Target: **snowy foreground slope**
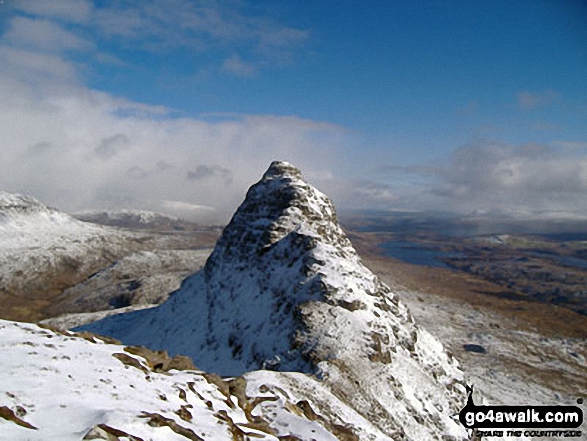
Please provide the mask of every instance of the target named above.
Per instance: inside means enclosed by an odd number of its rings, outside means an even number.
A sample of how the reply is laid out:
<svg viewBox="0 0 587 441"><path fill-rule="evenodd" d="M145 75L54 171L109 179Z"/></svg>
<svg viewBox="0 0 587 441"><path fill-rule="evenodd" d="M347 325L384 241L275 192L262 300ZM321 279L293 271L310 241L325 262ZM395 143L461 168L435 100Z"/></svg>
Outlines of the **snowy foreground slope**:
<svg viewBox="0 0 587 441"><path fill-rule="evenodd" d="M303 180L299 171L287 163L274 162L259 182L249 189L246 199L236 212L202 271L190 276L167 302L156 308L110 317L82 328L101 334L114 336L127 344L138 344L191 357L199 368L222 375L236 376L252 370L265 369L294 373L272 374L285 383L312 382L312 386L298 386L299 392L333 400L362 417L366 425L353 424L352 433L357 434L372 424L384 439L467 439L467 433L453 418L466 402L462 374L457 363L434 337L415 324L408 310L389 289L363 265L352 245L338 224L334 207L328 198ZM314 375L318 382L303 374Z"/></svg>
<svg viewBox="0 0 587 441"><path fill-rule="evenodd" d="M250 372L243 377L225 379L197 370L181 357L172 359L140 348L129 348L86 335L85 339L72 333L58 333L30 324L0 320L0 441L59 441L100 440L118 441L255 440L333 440L382 440L387 438L354 410L329 393L320 382L304 374L263 371Z"/></svg>

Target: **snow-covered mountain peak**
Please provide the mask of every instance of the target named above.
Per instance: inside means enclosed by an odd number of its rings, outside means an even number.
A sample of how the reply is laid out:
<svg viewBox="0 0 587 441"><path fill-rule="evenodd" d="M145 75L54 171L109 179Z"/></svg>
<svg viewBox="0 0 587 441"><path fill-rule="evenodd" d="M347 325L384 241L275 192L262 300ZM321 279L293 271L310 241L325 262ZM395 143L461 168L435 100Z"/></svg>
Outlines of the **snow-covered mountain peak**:
<svg viewBox="0 0 587 441"><path fill-rule="evenodd" d="M301 171L290 163L283 161L273 161L270 165L268 169L263 176L263 180L274 178L280 178L288 176L297 178L301 178Z"/></svg>
<svg viewBox="0 0 587 441"><path fill-rule="evenodd" d="M49 210L44 205L34 198L32 197L18 194L14 194L3 191L0 191L0 213L4 213L10 210L13 211L17 211L21 212L33 210Z"/></svg>
<svg viewBox="0 0 587 441"><path fill-rule="evenodd" d="M250 188L243 202L224 231L217 245L212 261L219 259L249 258L249 254L261 255L268 251L269 247L291 234L305 237L307 242L313 238L334 243L344 241L346 246L350 244L338 226L335 209L329 198L304 181L300 171L289 163L274 161L261 180Z"/></svg>
<svg viewBox="0 0 587 441"><path fill-rule="evenodd" d="M245 199L226 228L202 271L186 279L179 290L161 307L108 318L84 328L99 333L113 336L128 344L139 344L190 356L199 367L224 375L235 376L257 368L317 374L330 391L393 439L441 439L445 434L459 440L466 436L464 429L449 417L458 413L465 399L461 372L456 361L445 352L439 341L415 324L408 310L389 289L364 265L337 221L333 204L325 195L303 180L299 170L287 163L274 162L259 182L250 188Z"/></svg>

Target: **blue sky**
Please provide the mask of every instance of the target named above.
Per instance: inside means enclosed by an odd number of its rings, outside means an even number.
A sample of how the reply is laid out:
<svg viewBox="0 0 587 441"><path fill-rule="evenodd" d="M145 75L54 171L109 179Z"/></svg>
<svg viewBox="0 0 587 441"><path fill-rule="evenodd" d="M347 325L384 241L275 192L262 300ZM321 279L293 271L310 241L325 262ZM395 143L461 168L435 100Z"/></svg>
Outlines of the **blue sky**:
<svg viewBox="0 0 587 441"><path fill-rule="evenodd" d="M0 160L3 170L0 188L30 194L65 209L134 207L222 216L236 207L246 191L273 159L291 160L342 208L356 208L515 212L587 216L587 73L587 3L578 0L452 1L229 1L153 0L131 1L50 0L5 0L0 11Z"/></svg>

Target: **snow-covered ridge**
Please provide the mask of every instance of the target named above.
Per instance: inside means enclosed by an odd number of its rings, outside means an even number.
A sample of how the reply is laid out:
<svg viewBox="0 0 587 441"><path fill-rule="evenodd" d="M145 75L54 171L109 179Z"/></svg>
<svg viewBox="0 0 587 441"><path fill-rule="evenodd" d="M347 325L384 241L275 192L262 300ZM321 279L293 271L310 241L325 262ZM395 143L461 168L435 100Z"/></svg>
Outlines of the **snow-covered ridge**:
<svg viewBox="0 0 587 441"><path fill-rule="evenodd" d="M250 188L245 199L226 228L202 271L185 280L180 290L160 307L112 317L91 325L86 329L118 338L127 344L139 344L190 356L199 367L225 375L237 375L260 368L316 374L323 387L391 439L466 439L467 433L451 417L457 414L465 400L462 374L456 361L445 352L438 340L415 324L408 310L384 283L366 268L338 223L334 206L326 196L304 181L299 170L287 163L273 162L259 182Z"/></svg>
<svg viewBox="0 0 587 441"><path fill-rule="evenodd" d="M73 238L79 238L105 232L99 227L84 223L62 212L44 205L32 197L0 192L0 250L40 247L46 248L59 245L64 239Z"/></svg>
<svg viewBox="0 0 587 441"><path fill-rule="evenodd" d="M135 227L143 227L153 225L178 222L179 218L162 213L150 211L125 209L123 210L90 210L74 213L74 217L85 222L90 222L107 225Z"/></svg>
<svg viewBox="0 0 587 441"><path fill-rule="evenodd" d="M5 211L3 210L11 209L28 210L36 208L46 208L39 201L32 197L18 194L14 194L3 191L0 191L0 210Z"/></svg>

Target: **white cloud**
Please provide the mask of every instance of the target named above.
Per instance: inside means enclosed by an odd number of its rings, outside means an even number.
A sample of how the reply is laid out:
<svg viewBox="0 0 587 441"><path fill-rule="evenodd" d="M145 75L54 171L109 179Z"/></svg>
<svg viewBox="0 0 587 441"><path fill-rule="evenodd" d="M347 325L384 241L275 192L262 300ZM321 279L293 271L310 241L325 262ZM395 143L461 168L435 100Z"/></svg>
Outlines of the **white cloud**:
<svg viewBox="0 0 587 441"><path fill-rule="evenodd" d="M129 148L130 141L127 135L121 133L117 133L117 134L103 138L94 150L95 155L105 160L111 159L120 153L120 152Z"/></svg>
<svg viewBox="0 0 587 441"><path fill-rule="evenodd" d="M587 150L587 141L558 141L554 142L554 146L555 145L562 148L573 150Z"/></svg>
<svg viewBox="0 0 587 441"><path fill-rule="evenodd" d="M352 203L351 207L355 209L362 208L387 207L394 204L400 199L396 191L398 190L387 184L369 181L351 181L346 184L343 194L339 196L344 203ZM339 193L334 189L335 194Z"/></svg>
<svg viewBox="0 0 587 441"><path fill-rule="evenodd" d="M13 7L26 13L44 17L58 19L73 23L86 23L89 19L94 5L88 0L12 0Z"/></svg>
<svg viewBox="0 0 587 441"><path fill-rule="evenodd" d="M180 47L228 52L223 69L231 74L252 75L273 53L279 56L305 40L305 32L281 26L269 18L248 16L237 4L218 2L195 2L184 0L112 3L98 9L91 2L69 0L15 1L6 32L0 39L0 153L0 189L34 195L50 205L73 211L89 208L141 208L195 213L207 206L207 215L227 215L240 203L248 186L256 182L273 159L289 160L311 174L327 169L341 140L345 136L344 129L333 124L289 116L259 115L228 115L214 118L214 123L200 118L181 117L166 107L146 105L86 88L82 79L88 68L72 58L71 51L86 51L83 58L124 67L126 62L102 50L99 38L113 38L130 47L151 50ZM239 48L255 57L253 61L243 61Z"/></svg>
<svg viewBox="0 0 587 441"><path fill-rule="evenodd" d="M514 145L491 143L463 146L455 150L445 166L407 168L400 170L409 175L414 173L426 177L425 181L419 184L419 193L401 194L400 203L405 206L467 213L476 211L483 212L494 211L538 213L575 213L587 215L587 200L584 196L587 192L587 156L581 150L534 144ZM398 167L388 171L398 172Z"/></svg>
<svg viewBox="0 0 587 441"><path fill-rule="evenodd" d="M178 217L182 219L193 220L203 223L216 223L220 217L220 220L226 216L220 216L216 209L212 207L201 205L188 203L181 201L165 200L167 201L163 201L162 208L166 214Z"/></svg>
<svg viewBox="0 0 587 441"><path fill-rule="evenodd" d="M272 160L281 159L290 161L311 173L317 166L331 163L339 139L343 132L333 125L291 117L261 116L245 116L210 122L193 118L174 118L161 113L162 109L139 105L81 88L72 88L54 95L37 96L36 88L13 80L21 87L0 92L0 136L2 172L0 176L0 189L31 194L51 205L74 211L86 208L144 208L165 211L169 201L216 208L218 216L232 212L243 198L247 188L258 179ZM141 109L129 113L127 109ZM12 106L4 105L11 100Z"/></svg>
<svg viewBox="0 0 587 441"><path fill-rule="evenodd" d="M552 90L545 90L547 91L533 92L525 91L521 91L517 93L517 101L519 106L527 110L531 110L539 107L548 105L554 102L559 98L559 94Z"/></svg>
<svg viewBox="0 0 587 441"><path fill-rule="evenodd" d="M4 75L3 82L1 86L0 93L7 90L11 83L13 87L21 87L23 80L33 85L34 83L41 93L44 89L52 89L55 87L64 87L78 82L78 78L77 67L75 63L68 61L57 55L49 54L27 50L22 50L0 45L0 74Z"/></svg>
<svg viewBox="0 0 587 441"><path fill-rule="evenodd" d="M292 55L293 50L306 42L310 36L307 31L280 25L269 17L247 15L239 3L229 2L196 2L185 0L156 0L121 4L113 4L95 11L94 22L103 35L127 47L158 51L174 48L189 48L199 51L225 49L235 46L246 52L257 54L257 62L262 64L268 60ZM228 59L226 69L233 68L237 60L232 54ZM246 65L242 64L239 69L241 73Z"/></svg>
<svg viewBox="0 0 587 441"><path fill-rule="evenodd" d="M127 62L111 54L101 52L103 53L97 53L94 58L97 62L114 66L121 67L131 67L130 63Z"/></svg>
<svg viewBox="0 0 587 441"><path fill-rule="evenodd" d="M233 54L223 62L221 70L224 72L232 74L237 76L246 77L252 76L257 73L257 68L254 64L243 61L241 57L237 54Z"/></svg>
<svg viewBox="0 0 587 441"><path fill-rule="evenodd" d="M272 160L287 160L299 166L309 175L327 174L346 131L333 124L290 116L258 115L227 115L215 117L213 123L202 118L180 117L167 107L146 105L87 88L82 80L89 67L72 60L71 51L84 51L92 59L121 66L126 62L102 51L98 39L90 42L87 38L99 32L110 33L114 39L124 37L126 44L147 49L184 46L200 49L230 50L224 69L233 74L250 75L271 55L257 54L255 60L245 62L234 48L243 47L252 54L262 45L286 52L304 40L304 32L283 27L269 19L250 16L221 2L204 3L182 0L116 3L108 3L106 8L96 9L87 1L60 0L14 2L14 13L0 42L0 189L30 194L51 205L70 211L92 208L136 208L224 216L232 212L241 201L248 187L259 179Z"/></svg>
<svg viewBox="0 0 587 441"><path fill-rule="evenodd" d="M214 164L212 165L197 165L194 169L188 170L187 175L187 179L190 181L199 181L213 179L219 179L224 182L225 185L231 185L233 181L233 175L232 171L227 168Z"/></svg>
<svg viewBox="0 0 587 441"><path fill-rule="evenodd" d="M87 50L93 47L92 43L69 32L64 29L59 25L51 21L42 19L37 19L16 16L10 22L10 27L4 35L4 39L12 46L30 48L43 51L56 52L63 50Z"/></svg>
<svg viewBox="0 0 587 441"><path fill-rule="evenodd" d="M44 54L66 50L91 51L95 53L93 59L99 62L121 67L129 67L133 62L112 52L109 47L114 43L118 49L150 51L160 54L172 50L187 51L192 54L206 53L192 74L204 71L223 72L243 77L255 75L262 68L291 63L297 50L307 43L310 35L308 31L283 25L263 13L251 14L245 3L226 1L154 0L135 2L106 2L95 8L93 2L85 0L15 0L9 18L9 29L3 37L4 42L15 48L43 51Z"/></svg>
<svg viewBox="0 0 587 441"><path fill-rule="evenodd" d="M202 205L192 204L181 201L165 200L163 203L163 207L174 212L187 213L198 213L202 211L207 212L216 211L213 207L204 206Z"/></svg>
<svg viewBox="0 0 587 441"><path fill-rule="evenodd" d="M309 39L310 33L305 30L282 27L280 28L272 29L272 31L263 33L259 36L259 42L256 48L257 52L262 54L272 62L280 64L289 64L293 62L293 53L291 48L296 46L301 45Z"/></svg>

